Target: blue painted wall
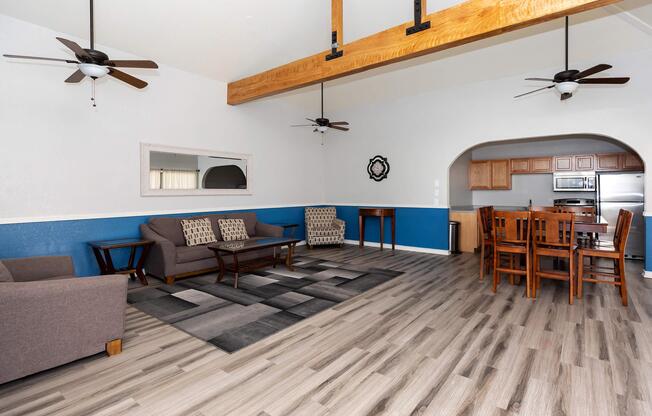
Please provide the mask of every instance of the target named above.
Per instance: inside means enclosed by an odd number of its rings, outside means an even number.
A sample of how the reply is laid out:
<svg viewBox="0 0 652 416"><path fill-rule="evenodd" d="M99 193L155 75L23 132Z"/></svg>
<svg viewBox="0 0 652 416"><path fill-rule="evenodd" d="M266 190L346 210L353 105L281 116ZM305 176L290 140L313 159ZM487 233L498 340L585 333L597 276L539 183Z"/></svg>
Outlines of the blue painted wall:
<svg viewBox="0 0 652 416"><path fill-rule="evenodd" d="M139 225L147 222L152 216L125 217L40 222L0 225L0 258L8 258L51 255L72 255L78 276L89 276L98 274L99 270L91 250L87 243L91 241L125 238L135 238L140 236ZM448 210L433 208L397 208L396 234L399 245L448 250ZM266 223L277 223L286 222L299 224L296 234L297 238L303 239L305 235L304 218L304 207L288 207L256 209L240 211L256 212L259 221ZM338 217L346 221L346 239L359 240L357 206L337 206ZM367 218L366 241L379 242L379 219ZM116 251L113 258L117 266L127 263L128 250ZM390 220L386 218L385 242L391 242L391 233ZM186 213L163 216L189 217L208 213ZM238 211L217 211L213 213L234 212Z"/></svg>
<svg viewBox="0 0 652 416"><path fill-rule="evenodd" d="M448 250L448 209L444 208L397 208L396 215L396 244L400 245L444 250ZM337 215L346 222L346 239L359 240L359 233L358 206L337 206ZM380 218L366 218L365 241L380 242ZM391 243L391 219L385 219L385 230L384 243Z"/></svg>
<svg viewBox="0 0 652 416"><path fill-rule="evenodd" d="M93 241L120 238L140 237L139 225L147 222L153 216L135 216L98 219L91 219L11 224L0 225L0 258L8 258L50 255L69 255L73 256L76 272L80 276L87 276L99 274L99 269L91 250L87 243ZM256 212L259 221L266 223L290 222L299 224L296 235L301 239L305 233L304 224L304 207L278 208L243 210L249 212ZM113 258L116 264L125 264L128 258L128 251L117 252ZM186 213L166 216L188 217L208 213Z"/></svg>

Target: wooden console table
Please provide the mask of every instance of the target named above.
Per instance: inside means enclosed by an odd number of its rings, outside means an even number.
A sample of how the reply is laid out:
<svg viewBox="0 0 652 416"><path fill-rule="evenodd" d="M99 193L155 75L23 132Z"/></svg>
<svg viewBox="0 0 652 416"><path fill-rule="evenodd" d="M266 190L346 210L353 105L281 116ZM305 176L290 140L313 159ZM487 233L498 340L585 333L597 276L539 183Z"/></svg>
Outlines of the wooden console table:
<svg viewBox="0 0 652 416"><path fill-rule="evenodd" d="M360 248L364 247L365 225L365 221L366 217L380 217L380 249L383 250L384 230L384 219L387 217L391 218L391 228L392 250L395 250L395 238L396 208L359 208L359 233L360 237L359 244Z"/></svg>

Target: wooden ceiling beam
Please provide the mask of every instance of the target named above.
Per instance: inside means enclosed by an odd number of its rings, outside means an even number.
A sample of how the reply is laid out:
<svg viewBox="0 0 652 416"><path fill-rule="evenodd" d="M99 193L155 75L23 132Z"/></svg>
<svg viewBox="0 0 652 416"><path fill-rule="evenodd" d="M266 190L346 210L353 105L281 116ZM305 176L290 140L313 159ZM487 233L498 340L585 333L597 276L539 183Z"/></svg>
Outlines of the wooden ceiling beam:
<svg viewBox="0 0 652 416"><path fill-rule="evenodd" d="M424 21L428 19L433 27L406 37L406 29L415 23L409 22L340 46L344 56L326 61L329 50L228 84L227 104L235 105L354 74L374 68L428 54L504 33L510 31L619 2L622 0L468 0L460 4L425 16ZM341 27L342 20L334 16L333 27ZM332 0L333 10L338 5L341 14L341 0Z"/></svg>

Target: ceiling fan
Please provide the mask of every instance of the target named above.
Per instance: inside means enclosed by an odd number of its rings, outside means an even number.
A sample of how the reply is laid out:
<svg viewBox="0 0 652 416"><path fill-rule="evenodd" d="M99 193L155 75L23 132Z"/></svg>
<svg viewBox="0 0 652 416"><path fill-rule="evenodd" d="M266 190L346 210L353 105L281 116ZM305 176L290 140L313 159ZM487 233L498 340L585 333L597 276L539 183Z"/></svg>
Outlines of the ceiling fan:
<svg viewBox="0 0 652 416"><path fill-rule="evenodd" d="M314 127L313 132L317 132L324 133L330 128L343 131L347 131L350 129L347 127L341 127L343 126L347 126L350 124L345 121L332 122L328 119L324 117L324 85L325 84L321 83L321 117L315 119L305 118L314 124L297 125L293 125L290 127Z"/></svg>
<svg viewBox="0 0 652 416"><path fill-rule="evenodd" d="M67 83L77 83L83 80L87 76L94 80L98 78L108 75L113 77L137 88L141 89L148 85L147 82L143 81L115 68L138 68L155 69L159 67L155 62L148 60L112 60L103 52L94 49L94 1L90 0L90 49L83 48L73 41L59 37L55 38L75 53L76 60L19 55L5 54L3 56L9 58L40 60L62 62L78 65L78 69L69 77L64 81Z"/></svg>
<svg viewBox="0 0 652 416"><path fill-rule="evenodd" d="M580 84L626 84L631 79L628 77L598 78L585 78L587 77L606 70L613 67L607 64L600 64L580 72L577 70L568 68L568 50L569 28L569 19L566 15L565 22L565 70L556 74L552 79L548 78L526 78L526 80L552 82L553 84L522 94L515 96L517 98L540 91L553 88L560 92L561 96L561 100L566 100L572 97L573 93L576 91Z"/></svg>

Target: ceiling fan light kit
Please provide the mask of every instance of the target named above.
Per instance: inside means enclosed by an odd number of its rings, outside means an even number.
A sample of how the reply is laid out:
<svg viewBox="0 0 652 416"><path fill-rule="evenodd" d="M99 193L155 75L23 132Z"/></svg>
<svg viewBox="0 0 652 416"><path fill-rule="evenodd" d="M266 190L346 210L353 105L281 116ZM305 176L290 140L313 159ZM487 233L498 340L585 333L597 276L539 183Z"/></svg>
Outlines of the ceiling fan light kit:
<svg viewBox="0 0 652 416"><path fill-rule="evenodd" d="M9 58L52 61L77 64L78 70L65 80L66 83L79 83L86 77L90 78L94 81L99 78L109 75L136 88L141 89L148 85L147 82L143 81L117 69L117 67L134 68L155 69L159 67L155 62L148 60L110 60L107 54L94 49L94 1L90 0L90 48L87 49L83 48L75 42L61 37L56 38L74 53L77 60L18 55L3 54L3 56ZM91 101L94 108L96 107L95 100L95 84L93 81Z"/></svg>

